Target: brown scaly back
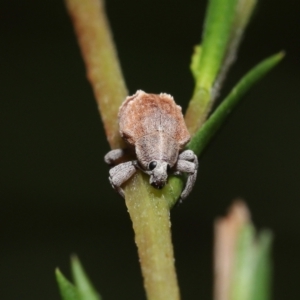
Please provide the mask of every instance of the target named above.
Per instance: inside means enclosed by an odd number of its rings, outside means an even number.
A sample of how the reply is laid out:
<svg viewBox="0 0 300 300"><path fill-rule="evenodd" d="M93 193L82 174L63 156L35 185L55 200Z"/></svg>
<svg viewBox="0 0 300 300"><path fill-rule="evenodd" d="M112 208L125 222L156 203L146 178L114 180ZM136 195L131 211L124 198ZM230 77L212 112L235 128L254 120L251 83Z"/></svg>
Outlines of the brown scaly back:
<svg viewBox="0 0 300 300"><path fill-rule="evenodd" d="M143 136L159 131L164 132L178 142L180 150L187 144L190 139L190 136L183 118L181 107L176 104L172 96L163 93L159 94L148 94L140 90L138 90L135 94L126 98L119 110L119 126L120 134L127 143L134 146L136 141Z"/></svg>

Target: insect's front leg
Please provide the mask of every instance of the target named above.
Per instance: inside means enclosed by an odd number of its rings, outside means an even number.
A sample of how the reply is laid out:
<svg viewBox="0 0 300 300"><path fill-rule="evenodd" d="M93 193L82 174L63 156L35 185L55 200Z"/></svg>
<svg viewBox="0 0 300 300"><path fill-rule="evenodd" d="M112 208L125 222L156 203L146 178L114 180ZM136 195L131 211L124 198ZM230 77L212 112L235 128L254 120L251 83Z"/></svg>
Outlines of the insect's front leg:
<svg viewBox="0 0 300 300"><path fill-rule="evenodd" d="M194 153L194 152L190 150L185 150L187 151L184 151L179 155L178 160L175 166L175 172L183 172L188 174L188 178L184 189L181 194L179 201L178 199L178 204L182 203L185 198L189 195L193 188L194 184L196 180L198 167L198 161L197 157Z"/></svg>
<svg viewBox="0 0 300 300"><path fill-rule="evenodd" d="M126 154L124 149L115 149L110 151L105 155L104 160L105 162L110 165L114 165L118 160L125 156L125 154Z"/></svg>
<svg viewBox="0 0 300 300"><path fill-rule="evenodd" d="M122 184L132 177L136 171L136 161L130 161L128 162L122 163L110 169L109 174L109 180L113 188L125 199L125 195L123 189L121 188Z"/></svg>

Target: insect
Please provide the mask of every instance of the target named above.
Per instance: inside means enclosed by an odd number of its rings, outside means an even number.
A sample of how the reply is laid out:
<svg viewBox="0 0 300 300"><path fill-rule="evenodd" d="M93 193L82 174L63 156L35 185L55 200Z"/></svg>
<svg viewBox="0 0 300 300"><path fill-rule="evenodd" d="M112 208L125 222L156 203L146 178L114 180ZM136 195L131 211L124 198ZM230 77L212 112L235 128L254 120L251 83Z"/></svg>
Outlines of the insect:
<svg viewBox="0 0 300 300"><path fill-rule="evenodd" d="M119 127L120 134L127 144L129 149L133 150L136 156L136 160L124 162L117 165L110 169L109 174L109 179L113 188L117 190L123 198L125 193L121 187L123 183L133 176L138 169L150 176L150 184L157 189L162 189L167 182L169 172L178 175L186 172L188 176L185 187L182 192L179 201L182 202L188 195L191 191L196 180L198 165L198 159L192 150L183 150L185 145L190 141L190 135L185 124L180 106L176 105L173 97L165 93L157 94L147 94L139 89L134 95L127 97L121 106L118 113ZM126 153L127 149L115 149L107 153L104 158L105 162L111 165L115 165Z"/></svg>

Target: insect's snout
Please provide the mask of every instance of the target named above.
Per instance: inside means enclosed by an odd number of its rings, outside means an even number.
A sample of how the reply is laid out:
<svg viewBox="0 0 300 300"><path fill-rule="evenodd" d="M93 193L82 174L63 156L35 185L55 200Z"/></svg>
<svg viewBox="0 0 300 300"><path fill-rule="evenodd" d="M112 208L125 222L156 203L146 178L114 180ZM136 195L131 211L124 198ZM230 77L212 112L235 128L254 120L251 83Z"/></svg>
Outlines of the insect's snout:
<svg viewBox="0 0 300 300"><path fill-rule="evenodd" d="M164 186L166 182L164 181L155 181L151 182L151 185L157 189L162 189Z"/></svg>
<svg viewBox="0 0 300 300"><path fill-rule="evenodd" d="M165 162L161 162L157 161L156 167L152 170L152 174L150 176L150 184L154 187L158 189L162 189L165 185L168 177L167 171L168 167L168 164Z"/></svg>

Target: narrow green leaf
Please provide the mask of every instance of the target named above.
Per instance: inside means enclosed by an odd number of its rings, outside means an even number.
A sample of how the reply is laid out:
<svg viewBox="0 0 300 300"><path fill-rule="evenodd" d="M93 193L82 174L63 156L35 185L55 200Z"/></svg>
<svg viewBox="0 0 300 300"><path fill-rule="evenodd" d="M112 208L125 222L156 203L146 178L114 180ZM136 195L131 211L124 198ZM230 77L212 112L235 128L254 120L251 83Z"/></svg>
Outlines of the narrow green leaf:
<svg viewBox="0 0 300 300"><path fill-rule="evenodd" d="M79 297L80 300L101 300L100 296L96 291L90 282L79 260L75 255L71 260L72 270L72 272L74 279L75 284L78 291Z"/></svg>
<svg viewBox="0 0 300 300"><path fill-rule="evenodd" d="M211 0L209 3L206 15L202 46L201 58L199 61L199 77L197 81L197 86L205 87L208 91L211 87L220 68L227 46L230 35L232 24L236 10L235 9L237 0Z"/></svg>
<svg viewBox="0 0 300 300"><path fill-rule="evenodd" d="M254 226L250 223L245 224L240 233L238 239L238 243L235 255L235 265L233 269L233 273L231 285L231 291L229 299L234 300L252 300L252 295L254 278L256 263L256 255L254 245L255 234L255 230Z"/></svg>
<svg viewBox="0 0 300 300"><path fill-rule="evenodd" d="M55 270L56 278L57 282L59 287L60 293L62 300L80 300L78 292L75 286L66 279L59 269L57 269Z"/></svg>
<svg viewBox="0 0 300 300"><path fill-rule="evenodd" d="M282 60L285 53L281 52L264 60L255 67L248 72L237 84L221 104L217 108L214 112L204 124L196 133L192 138L191 142L188 144L187 148L192 150L199 156L231 112L239 102L244 94L256 83L261 79L273 68Z"/></svg>
<svg viewBox="0 0 300 300"><path fill-rule="evenodd" d="M270 252L272 237L271 232L267 230L261 231L257 238L254 226L250 222L244 226L239 235L238 243L235 256L236 258L235 265L232 277L230 299L233 300L270 300L270 290L271 266Z"/></svg>
<svg viewBox="0 0 300 300"><path fill-rule="evenodd" d="M196 82L199 76L199 69L201 54L201 45L199 45L194 47L194 52L192 56L190 67L190 69L195 80Z"/></svg>
<svg viewBox="0 0 300 300"><path fill-rule="evenodd" d="M227 47L226 52L223 59L221 67L215 80L213 86L211 102L213 103L218 96L225 80L228 72L231 66L235 61L237 52L245 30L248 23L255 7L257 3L257 0L238 0L236 7L236 11L232 25L230 36Z"/></svg>
<svg viewBox="0 0 300 300"><path fill-rule="evenodd" d="M259 235L257 243L257 261L256 266L257 264L256 270L254 276L253 289L253 293L252 300L270 300L271 298L271 260L270 256L272 241L272 233L268 230L263 230Z"/></svg>

